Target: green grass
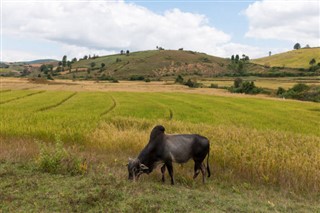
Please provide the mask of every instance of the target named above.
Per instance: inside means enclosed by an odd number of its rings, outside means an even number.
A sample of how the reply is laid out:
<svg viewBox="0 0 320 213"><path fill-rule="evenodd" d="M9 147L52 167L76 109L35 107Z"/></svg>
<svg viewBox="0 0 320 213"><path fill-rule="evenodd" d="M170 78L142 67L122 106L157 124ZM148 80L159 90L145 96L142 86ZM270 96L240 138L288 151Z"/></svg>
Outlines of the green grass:
<svg viewBox="0 0 320 213"><path fill-rule="evenodd" d="M24 91L1 92L5 100L13 100L0 105L0 137L2 141L0 145L4 151L0 150L0 197L0 210L5 211L97 211L101 210L120 211L161 211L190 211L194 212L231 211L242 212L294 211L311 212L319 211L320 206L316 202L319 196L320 188L320 104L306 102L260 99L248 97L242 98L180 93L105 92L87 92L47 91L30 96L34 91ZM150 131L157 124L164 124L167 133L197 133L208 137L211 142L211 152L210 161L212 176L204 187L199 180L192 181L192 161L182 167L174 164L175 176L177 185L173 187L159 183L160 172L157 170L149 176L145 175L139 182L132 184L126 181L127 174L126 165L128 157L135 157L147 143ZM42 140L49 142L54 142L57 134L68 146L77 147L81 151L72 151L75 155L84 156L89 165L88 174L75 176L46 174L35 168L38 151L35 145L28 145L27 141ZM28 158L19 160L24 153L32 153ZM14 146L15 140L22 141L20 145ZM4 158L14 152L13 156Z"/></svg>
<svg viewBox="0 0 320 213"><path fill-rule="evenodd" d="M272 67L275 66L281 67L302 68L308 68L310 67L309 63L313 57L315 59L318 64L320 61L320 49L319 47L317 48L310 48L304 49L294 50L287 52L273 55L269 57L266 57L252 60L251 62L262 65L267 65Z"/></svg>
<svg viewBox="0 0 320 213"><path fill-rule="evenodd" d="M1 179L0 186L0 211L7 212L102 212L108 211L113 212L294 212L317 212L320 208L319 203L306 199L302 199L293 194L283 194L281 198L278 193L266 188L262 188L258 189L247 183L242 185L231 185L222 181L211 180L207 185L203 185L199 182L195 183L173 186L161 184L157 178L153 177L137 183L131 183L125 180L126 175L115 176L111 168L107 168L107 172L98 172L83 176L55 175L40 172L34 169L32 165L28 164L16 164L2 163L0 166L0 175Z"/></svg>
<svg viewBox="0 0 320 213"><path fill-rule="evenodd" d="M201 73L208 75L220 72L222 73L227 71L226 65L230 62L225 59L204 54L205 53L199 53L187 51L167 50L151 50L149 51L145 51L130 53L129 56L117 54L118 55L103 56L95 59L81 60L72 65L74 71L77 68L90 68L91 63L95 61L97 69L101 67L101 63L105 63L105 69L100 75L103 73L107 75L111 75L117 78L122 78L127 79L132 75L141 75L148 77L156 78L165 74L170 76L176 73L186 73L193 76L195 72ZM86 71L81 73L74 73L77 75L86 75ZM208 59L208 62L204 61L204 57ZM117 58L121 61L116 62Z"/></svg>

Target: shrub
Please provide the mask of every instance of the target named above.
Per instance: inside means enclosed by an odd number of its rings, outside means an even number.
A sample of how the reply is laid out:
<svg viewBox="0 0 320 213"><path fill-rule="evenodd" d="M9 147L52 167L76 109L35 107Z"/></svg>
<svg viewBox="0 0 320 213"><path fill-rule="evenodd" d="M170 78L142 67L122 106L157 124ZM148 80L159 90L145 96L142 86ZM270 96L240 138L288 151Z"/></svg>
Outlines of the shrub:
<svg viewBox="0 0 320 213"><path fill-rule="evenodd" d="M188 79L188 81L184 84L187 86L191 88L197 88L202 87L202 84L201 83L197 83L195 79L194 81L190 79Z"/></svg>
<svg viewBox="0 0 320 213"><path fill-rule="evenodd" d="M236 78L234 81L234 87L237 88L241 87L243 80L240 78Z"/></svg>
<svg viewBox="0 0 320 213"><path fill-rule="evenodd" d="M179 74L175 80L175 83L178 83L183 84L184 82L184 80L182 76L180 75Z"/></svg>
<svg viewBox="0 0 320 213"><path fill-rule="evenodd" d="M298 92L302 92L309 89L309 86L305 85L307 84L297 83L299 84L295 84L292 88L293 91Z"/></svg>
<svg viewBox="0 0 320 213"><path fill-rule="evenodd" d="M41 142L37 142L39 147L39 155L37 161L37 166L40 171L55 174L67 174L74 175L85 174L88 168L86 161L76 156L69 151L63 147L62 141L56 136L56 140L54 144L49 144Z"/></svg>
<svg viewBox="0 0 320 213"><path fill-rule="evenodd" d="M280 87L279 87L276 93L278 96L283 95L286 91L284 88Z"/></svg>
<svg viewBox="0 0 320 213"><path fill-rule="evenodd" d="M130 76L129 80L132 81L140 80L144 80L145 79L144 76L137 75L133 75L131 76Z"/></svg>
<svg viewBox="0 0 320 213"><path fill-rule="evenodd" d="M227 89L233 93L239 93L252 94L256 94L266 92L261 88L256 87L253 81L249 82L249 81L242 82L242 79L240 78L236 78L234 82L234 86L233 86Z"/></svg>
<svg viewBox="0 0 320 213"><path fill-rule="evenodd" d="M113 79L109 81L112 83L119 83L119 81L117 79L113 78Z"/></svg>
<svg viewBox="0 0 320 213"><path fill-rule="evenodd" d="M219 88L218 85L219 84L213 84L213 83L208 87L211 88Z"/></svg>
<svg viewBox="0 0 320 213"><path fill-rule="evenodd" d="M146 77L145 82L150 82L151 81L148 77L147 79Z"/></svg>

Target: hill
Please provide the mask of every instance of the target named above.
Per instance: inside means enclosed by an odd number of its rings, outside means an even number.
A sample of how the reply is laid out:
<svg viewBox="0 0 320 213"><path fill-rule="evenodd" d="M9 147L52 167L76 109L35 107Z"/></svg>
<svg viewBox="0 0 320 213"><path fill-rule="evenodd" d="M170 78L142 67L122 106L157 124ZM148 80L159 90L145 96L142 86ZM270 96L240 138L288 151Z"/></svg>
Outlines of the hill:
<svg viewBox="0 0 320 213"><path fill-rule="evenodd" d="M51 63L58 62L58 60L52 59L38 59L36 60L23 62L21 63L30 64L42 64Z"/></svg>
<svg viewBox="0 0 320 213"><path fill-rule="evenodd" d="M255 63L261 65L266 65L272 67L276 66L279 67L301 68L308 68L310 67L309 63L313 57L316 60L316 64L320 62L320 47L316 47L318 48L304 48L273 55L268 57L258 58L260 59L251 60L252 63Z"/></svg>
<svg viewBox="0 0 320 213"><path fill-rule="evenodd" d="M241 74L238 69L240 64L232 63L231 59L218 57L192 51L170 50L150 50L148 51L144 51L131 53L128 55L122 54L111 55L87 59L82 59L72 64L72 69L62 73L62 78L83 78L88 79L101 78L101 76L111 76L120 79L127 79L131 76L142 76L145 78L157 79L162 78L174 78L178 75L188 76L192 77L195 76L208 77L223 76L227 75L232 76L244 74L249 75L267 75L271 73L272 76L278 76L279 73L292 73L296 75L299 71L295 69L285 68L280 70L276 70L263 66L251 63L247 61L243 64Z"/></svg>
<svg viewBox="0 0 320 213"><path fill-rule="evenodd" d="M203 53L199 53L191 51L159 50L152 50L148 51L144 51L131 53L128 56L124 54L120 54L100 57L98 58L86 60L81 60L72 65L73 68L90 68L92 63L96 63L92 70L99 70L103 62L105 66L104 70L107 74L121 78L126 78L131 75L139 75L147 77L170 76L178 74L210 75L227 72L224 66L229 63L227 59L211 56Z"/></svg>

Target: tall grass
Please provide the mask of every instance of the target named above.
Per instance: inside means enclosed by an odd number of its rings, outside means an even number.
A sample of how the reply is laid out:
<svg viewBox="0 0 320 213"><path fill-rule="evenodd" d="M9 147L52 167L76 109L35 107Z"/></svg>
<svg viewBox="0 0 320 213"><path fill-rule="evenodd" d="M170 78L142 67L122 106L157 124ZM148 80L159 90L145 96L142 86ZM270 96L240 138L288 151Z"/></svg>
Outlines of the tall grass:
<svg viewBox="0 0 320 213"><path fill-rule="evenodd" d="M210 164L215 178L233 181L247 181L253 183L277 186L282 189L297 191L312 192L320 192L320 137L308 136L298 134L273 131L262 131L223 125L213 126L205 124L197 124L186 122L177 121L159 120L152 121L145 119L122 117L114 117L106 122L102 122L99 126L89 137L91 140L91 146L97 146L112 153L124 154L133 157L137 156L148 140L149 133L155 124L161 124L165 126L167 133L198 133L204 135L210 139L211 143ZM183 174L192 170L182 170Z"/></svg>
<svg viewBox="0 0 320 213"><path fill-rule="evenodd" d="M244 181L275 186L288 190L320 192L320 121L319 104L290 101L277 101L246 98L218 97L213 96L175 93L149 93L115 92L110 93L96 92L81 92L64 102L73 92L49 91L31 96L24 96L31 91L12 91L3 94L12 94L13 97L24 97L7 103L0 105L0 136L10 138L27 138L54 141L56 133L65 142L71 142L105 150L106 155L112 153L120 156L135 157L148 141L150 131L155 124L165 125L167 133L196 133L201 134L209 138L211 142L211 162L214 177L234 181ZM188 169L180 169L182 173L188 174ZM10 96L6 96L6 100L10 100ZM44 108L48 110L38 111Z"/></svg>

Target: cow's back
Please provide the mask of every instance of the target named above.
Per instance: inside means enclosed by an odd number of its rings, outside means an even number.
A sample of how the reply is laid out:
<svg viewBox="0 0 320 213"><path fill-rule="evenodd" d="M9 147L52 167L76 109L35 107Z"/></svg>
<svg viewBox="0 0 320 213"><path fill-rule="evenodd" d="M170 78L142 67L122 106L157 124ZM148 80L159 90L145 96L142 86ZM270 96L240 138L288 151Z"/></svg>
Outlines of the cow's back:
<svg viewBox="0 0 320 213"><path fill-rule="evenodd" d="M208 143L208 139L202 136L194 134L181 134L177 135L166 135L165 140L165 152L164 154L166 158L171 158L172 161L179 163L184 163L195 156L200 155L206 150L207 150Z"/></svg>

